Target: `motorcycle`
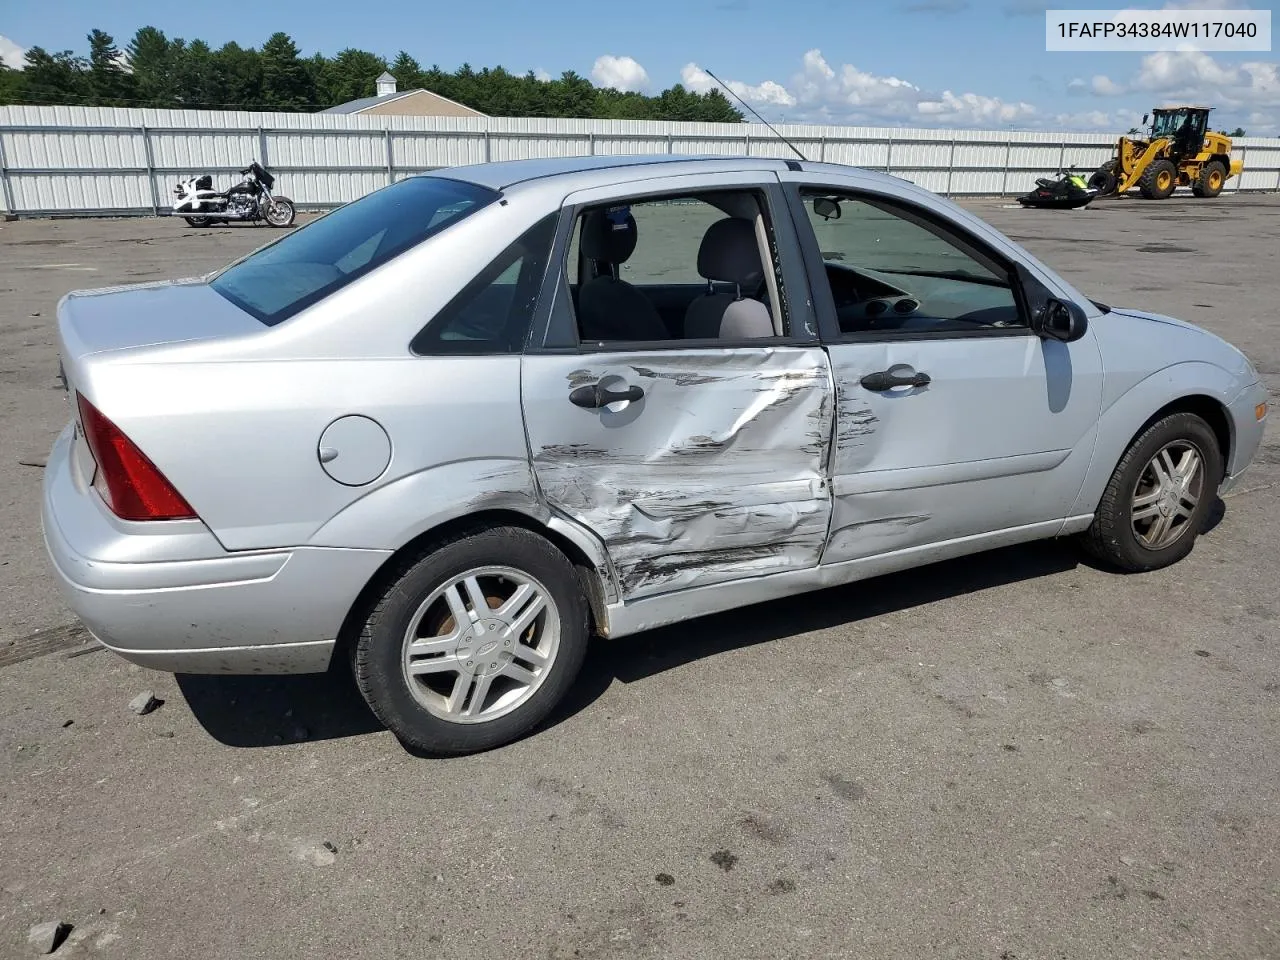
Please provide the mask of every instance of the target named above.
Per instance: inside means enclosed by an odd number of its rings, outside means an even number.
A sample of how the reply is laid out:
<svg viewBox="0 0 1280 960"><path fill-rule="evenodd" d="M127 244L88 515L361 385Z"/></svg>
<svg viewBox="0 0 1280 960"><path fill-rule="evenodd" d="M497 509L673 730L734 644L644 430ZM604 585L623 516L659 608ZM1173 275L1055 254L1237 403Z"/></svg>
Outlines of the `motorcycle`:
<svg viewBox="0 0 1280 960"><path fill-rule="evenodd" d="M1075 209L1085 207L1099 194L1099 190L1089 185L1081 174L1076 173L1073 166L1070 171L1057 170L1059 179L1055 180L1040 177L1036 182L1036 188L1027 194L1016 198L1018 203L1025 207L1048 209Z"/></svg>
<svg viewBox="0 0 1280 960"><path fill-rule="evenodd" d="M289 198L270 193L276 179L254 159L248 167L240 171L241 181L224 192L214 191L211 176L206 174L178 182L174 191L177 197L173 207L173 214L183 216L187 223L195 228L215 222L254 221L264 220L272 227L288 227L293 223L296 215L294 204Z"/></svg>

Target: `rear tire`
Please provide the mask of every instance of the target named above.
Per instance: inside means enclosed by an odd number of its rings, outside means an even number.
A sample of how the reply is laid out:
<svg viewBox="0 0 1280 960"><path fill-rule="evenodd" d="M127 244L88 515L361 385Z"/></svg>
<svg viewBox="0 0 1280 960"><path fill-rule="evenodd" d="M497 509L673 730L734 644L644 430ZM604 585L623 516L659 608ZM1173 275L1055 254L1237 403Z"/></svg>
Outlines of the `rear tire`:
<svg viewBox="0 0 1280 960"><path fill-rule="evenodd" d="M432 756L460 755L502 746L530 732L564 698L580 671L588 641L588 607L573 564L548 541L521 527L476 529L441 544L401 569L369 614L354 648L353 663L357 686L377 717L405 744Z"/></svg>
<svg viewBox="0 0 1280 960"><path fill-rule="evenodd" d="M184 218L188 225L195 227L202 227L208 225L210 221L207 217L193 216L189 216Z"/></svg>
<svg viewBox="0 0 1280 960"><path fill-rule="evenodd" d="M1098 505L1092 525L1082 536L1083 547L1094 557L1125 572L1151 571L1176 563L1190 553L1215 502L1223 473L1222 455L1215 432L1200 416L1186 412L1170 414L1151 425L1135 439L1117 465Z"/></svg>
<svg viewBox="0 0 1280 960"><path fill-rule="evenodd" d="M1226 171L1221 161L1211 161L1202 167L1199 176L1193 186L1193 193L1196 197L1205 198L1212 198L1218 196L1221 192L1225 183Z"/></svg>
<svg viewBox="0 0 1280 960"><path fill-rule="evenodd" d="M1142 195L1148 199L1164 199L1170 196L1176 188L1178 183L1178 176L1177 171L1173 163L1166 159L1160 159L1152 162L1139 181L1139 185Z"/></svg>

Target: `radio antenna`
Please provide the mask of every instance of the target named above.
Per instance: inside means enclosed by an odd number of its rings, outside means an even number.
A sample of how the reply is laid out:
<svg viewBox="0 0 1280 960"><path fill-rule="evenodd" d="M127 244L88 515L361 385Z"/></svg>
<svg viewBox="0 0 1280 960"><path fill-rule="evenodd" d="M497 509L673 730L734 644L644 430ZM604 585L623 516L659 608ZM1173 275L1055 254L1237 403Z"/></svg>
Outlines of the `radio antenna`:
<svg viewBox="0 0 1280 960"><path fill-rule="evenodd" d="M762 123L767 127L802 160L808 162L806 158L796 146L780 134L778 130L770 124L752 107L714 74L709 69L703 68L705 72L757 118Z"/></svg>

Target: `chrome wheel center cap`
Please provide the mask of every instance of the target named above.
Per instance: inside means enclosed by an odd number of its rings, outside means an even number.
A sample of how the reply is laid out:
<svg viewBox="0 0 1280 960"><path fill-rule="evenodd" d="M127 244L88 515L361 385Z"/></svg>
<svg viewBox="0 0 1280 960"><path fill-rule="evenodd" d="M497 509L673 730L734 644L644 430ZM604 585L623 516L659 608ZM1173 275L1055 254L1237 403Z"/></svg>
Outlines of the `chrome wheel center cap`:
<svg viewBox="0 0 1280 960"><path fill-rule="evenodd" d="M502 636L508 625L500 619L486 618L472 624L459 639L456 655L460 670L466 674L481 675L494 674L500 671L512 658L511 640Z"/></svg>

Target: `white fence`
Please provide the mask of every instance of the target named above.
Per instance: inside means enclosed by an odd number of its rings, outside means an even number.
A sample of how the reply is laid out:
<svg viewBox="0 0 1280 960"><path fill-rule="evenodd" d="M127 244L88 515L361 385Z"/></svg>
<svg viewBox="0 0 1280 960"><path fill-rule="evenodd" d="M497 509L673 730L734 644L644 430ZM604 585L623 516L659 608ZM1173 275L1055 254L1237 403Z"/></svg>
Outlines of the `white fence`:
<svg viewBox="0 0 1280 960"><path fill-rule="evenodd" d="M28 216L60 214L151 215L168 209L179 177L208 172L223 183L256 157L277 176L277 190L293 198L301 208L325 209L344 203L406 175L458 164L536 157L607 154L664 153L789 157L794 155L764 125L556 119L398 117L65 107L0 106L0 212ZM891 172L945 195L1003 195L1028 191L1036 178L1073 165L1091 171L1110 155L1115 137L1105 134L872 128L791 124L779 128L810 160L825 160ZM1280 191L1280 139L1239 138L1234 151L1245 163L1244 175L1228 184L1228 190Z"/></svg>

